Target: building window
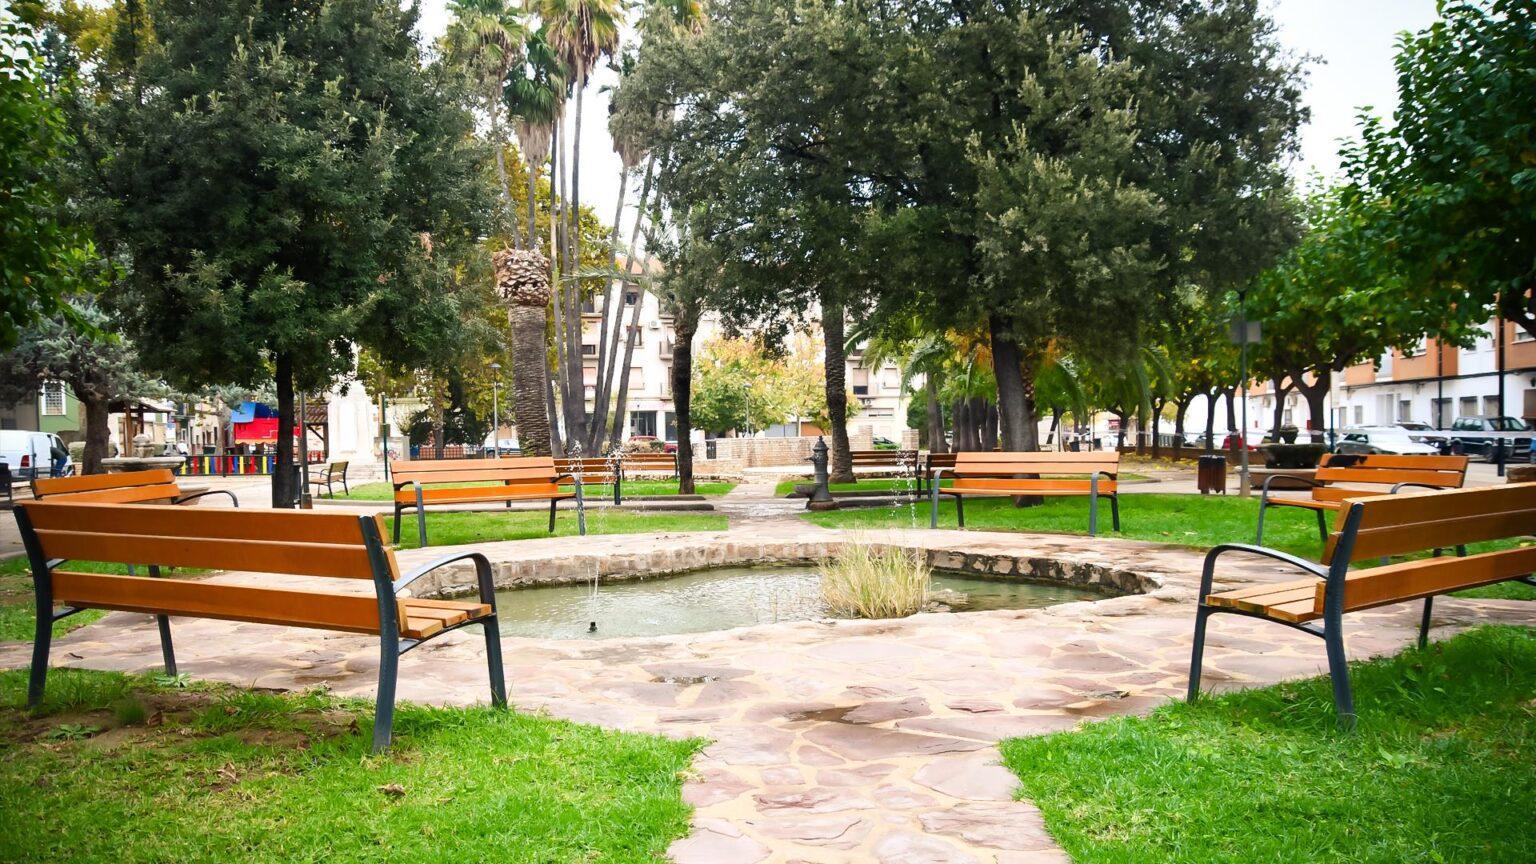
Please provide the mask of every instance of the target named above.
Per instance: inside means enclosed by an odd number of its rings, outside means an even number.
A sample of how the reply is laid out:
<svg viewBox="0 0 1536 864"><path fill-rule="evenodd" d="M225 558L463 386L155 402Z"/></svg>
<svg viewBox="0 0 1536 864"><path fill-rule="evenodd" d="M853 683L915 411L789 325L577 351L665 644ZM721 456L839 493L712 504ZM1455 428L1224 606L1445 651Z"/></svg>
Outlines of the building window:
<svg viewBox="0 0 1536 864"><path fill-rule="evenodd" d="M1439 398L1432 400L1434 417L1434 426L1439 429L1445 428L1453 418L1450 417L1450 413L1452 402L1451 398Z"/></svg>
<svg viewBox="0 0 1536 864"><path fill-rule="evenodd" d="M639 291L626 291L624 295L624 301L626 306L635 306L639 301Z"/></svg>
<svg viewBox="0 0 1536 864"><path fill-rule="evenodd" d="M1398 404L1398 422L1408 422L1412 420L1412 402L1409 400L1400 400Z"/></svg>
<svg viewBox="0 0 1536 864"><path fill-rule="evenodd" d="M856 396L867 396L869 393L869 373L867 369L857 368L851 372L851 385L853 392Z"/></svg>
<svg viewBox="0 0 1536 864"><path fill-rule="evenodd" d="M1460 397L1459 404L1459 412L1458 416L1465 417L1473 417L1478 416L1477 397L1473 396Z"/></svg>
<svg viewBox="0 0 1536 864"><path fill-rule="evenodd" d="M1528 331L1524 327L1516 326L1514 330L1513 342L1519 343L1536 340L1536 336L1534 336Z"/></svg>
<svg viewBox="0 0 1536 864"><path fill-rule="evenodd" d="M630 367L629 384L629 392L633 394L645 393L645 373L643 367Z"/></svg>
<svg viewBox="0 0 1536 864"><path fill-rule="evenodd" d="M41 398L42 414L46 416L62 416L66 414L64 386L62 382L54 381L47 381L42 385Z"/></svg>
<svg viewBox="0 0 1536 864"><path fill-rule="evenodd" d="M657 427L657 411L640 411L630 413L630 435L656 437Z"/></svg>
<svg viewBox="0 0 1536 864"><path fill-rule="evenodd" d="M1363 425L1364 421L1363 414L1363 405L1355 405L1353 408L1353 425Z"/></svg>
<svg viewBox="0 0 1536 864"><path fill-rule="evenodd" d="M598 346L594 343L583 343L581 347L581 354L585 357L595 357L598 353Z"/></svg>
<svg viewBox="0 0 1536 864"><path fill-rule="evenodd" d="M1483 396L1483 416L1490 417L1496 417L1501 415L1499 401L1497 396Z"/></svg>

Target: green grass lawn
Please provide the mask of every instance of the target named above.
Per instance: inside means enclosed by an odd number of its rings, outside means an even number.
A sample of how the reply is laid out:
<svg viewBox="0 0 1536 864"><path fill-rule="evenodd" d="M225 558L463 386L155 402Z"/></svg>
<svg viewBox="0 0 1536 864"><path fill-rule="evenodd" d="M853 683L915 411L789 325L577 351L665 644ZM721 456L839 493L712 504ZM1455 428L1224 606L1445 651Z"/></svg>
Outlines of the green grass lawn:
<svg viewBox="0 0 1536 864"><path fill-rule="evenodd" d="M1146 718L1114 718L1068 733L1003 742L1004 762L1022 779L1022 796L1042 808L1050 832L1078 864L1140 864L1144 862L1339 862L1343 864L1374 862L1532 862L1531 803L1536 792L1536 630L1487 626L1419 651L1352 667L1359 723L1351 735L1337 731L1326 677L1162 707Z"/></svg>
<svg viewBox="0 0 1536 864"><path fill-rule="evenodd" d="M678 495L678 480L636 480L623 482L622 487L623 496L655 496ZM340 500L393 501L393 488L389 483L375 482L360 485L351 489L350 494L339 494L335 497ZM710 496L724 495L735 487L735 482L713 481L695 481L695 494ZM610 485L584 484L584 494L588 499L611 498L612 490ZM488 485L483 483L466 482L462 483L441 484L432 488L458 488Z"/></svg>
<svg viewBox="0 0 1536 864"><path fill-rule="evenodd" d="M451 709L400 705L393 749L382 756L368 756L372 705L315 694L277 695L214 686L164 687L147 678L71 670L52 670L44 708L35 715L24 710L25 671L0 672L0 848L0 860L11 862L188 862L347 862L512 861L546 864L662 861L669 842L687 831L689 810L680 797L681 778L700 743L618 732L486 707Z"/></svg>
<svg viewBox="0 0 1536 864"><path fill-rule="evenodd" d="M850 491L894 492L915 492L915 479L908 477L863 478L852 483L830 483L828 489L833 492ZM779 482L775 488L775 495L781 497L791 494L796 486L810 483L811 479L807 477L803 479ZM1120 475L1120 479L1126 481L1136 481L1148 479L1145 475L1125 473ZM940 482L941 487L952 485L952 480L944 480Z"/></svg>
<svg viewBox="0 0 1536 864"><path fill-rule="evenodd" d="M548 511L461 512L428 510L426 516L429 546L463 545L495 541L578 535L578 521L573 506L562 504L558 513L554 535L548 533ZM727 529L727 517L713 513L647 513L595 508L587 512L588 534L622 534L690 531L722 531ZM400 548L418 547L416 518L413 512L403 516ZM386 517L392 531L393 517Z"/></svg>
<svg viewBox="0 0 1536 864"><path fill-rule="evenodd" d="M1183 545L1203 549L1226 542L1253 543L1259 499L1212 495L1130 494L1121 496L1122 533L1111 532L1108 503L1100 502L1100 534ZM965 504L967 529L1086 534L1088 514L1087 497L1046 498L1040 507L1017 508L1006 498L969 499ZM1296 508L1268 510L1264 544L1316 561L1323 551L1313 514ZM909 508L859 508L804 514L806 519L826 527L851 528L907 527L913 523ZM1536 587L1515 583L1504 583L1463 592L1460 596L1505 599L1536 600ZM952 528L957 524L953 499L940 502L939 526ZM916 504L916 524L925 528L929 518L929 501ZM1508 542L1499 544L1474 544L1472 552L1514 545Z"/></svg>
<svg viewBox="0 0 1536 864"><path fill-rule="evenodd" d="M0 641L30 641L34 638L35 620L35 598L28 560L24 556L0 561ZM54 635L58 636L99 619L106 613L101 610L87 610L55 623L53 629ZM70 568L83 572L126 573L126 568L121 565L102 565L91 563L83 563Z"/></svg>

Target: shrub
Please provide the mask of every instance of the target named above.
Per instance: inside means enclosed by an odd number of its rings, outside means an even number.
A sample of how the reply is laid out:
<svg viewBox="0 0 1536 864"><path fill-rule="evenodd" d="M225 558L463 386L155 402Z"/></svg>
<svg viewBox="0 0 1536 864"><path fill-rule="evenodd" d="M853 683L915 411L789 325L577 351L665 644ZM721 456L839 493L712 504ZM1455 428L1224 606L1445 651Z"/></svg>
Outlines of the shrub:
<svg viewBox="0 0 1536 864"><path fill-rule="evenodd" d="M928 601L930 570L920 552L859 542L851 542L842 545L834 555L818 563L823 596L835 614L846 617L877 618L903 617L920 611Z"/></svg>

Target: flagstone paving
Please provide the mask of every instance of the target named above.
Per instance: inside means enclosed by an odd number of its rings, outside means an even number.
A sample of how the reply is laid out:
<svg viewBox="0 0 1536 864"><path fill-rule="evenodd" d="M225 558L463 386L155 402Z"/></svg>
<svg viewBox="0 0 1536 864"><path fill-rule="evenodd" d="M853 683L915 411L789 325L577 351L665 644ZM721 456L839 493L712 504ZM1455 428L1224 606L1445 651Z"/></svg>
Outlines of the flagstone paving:
<svg viewBox="0 0 1536 864"><path fill-rule="evenodd" d="M1014 800L1018 782L1000 763L996 742L1006 737L1050 733L1110 715L1145 712L1184 691L1200 552L1133 541L1045 535L917 530L867 533L866 539L925 548L948 564L976 569L1042 571L1136 580L1147 592L1033 610L918 615L902 620L797 622L672 637L571 641L505 638L509 695L518 708L610 727L709 738L682 793L695 810L692 831L670 848L678 864L829 862L1036 864L1067 861L1032 804ZM775 550L797 554L848 539L847 533L817 528L745 502L730 532L547 539L485 545L502 584L595 571L620 575L653 566L752 560ZM196 677L280 690L324 686L343 695L371 697L378 660L376 643L358 635L177 618L174 627L181 670ZM1205 678L1212 691L1317 674L1324 666L1321 642L1260 622L1225 615L1213 620ZM422 646L401 661L400 697L426 703L471 703L486 699L482 641L477 633L460 631ZM58 641L55 664L137 672L160 663L155 629L149 617L117 612ZM1412 641L1419 611L1415 605L1351 615L1348 642L1354 659L1394 652ZM1489 620L1536 625L1536 603L1446 600L1435 605L1437 637ZM1294 577L1267 561L1235 561L1221 576L1222 585ZM26 665L26 645L0 646L0 667ZM404 567L453 550L437 548L399 553ZM238 582L251 576L227 573L213 578Z"/></svg>

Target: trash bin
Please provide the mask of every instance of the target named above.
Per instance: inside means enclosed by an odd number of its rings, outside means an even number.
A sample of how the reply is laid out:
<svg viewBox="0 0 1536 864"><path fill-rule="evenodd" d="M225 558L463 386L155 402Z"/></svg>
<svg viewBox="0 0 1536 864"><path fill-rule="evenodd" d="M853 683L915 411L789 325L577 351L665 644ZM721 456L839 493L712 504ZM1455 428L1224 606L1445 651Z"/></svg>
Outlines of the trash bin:
<svg viewBox="0 0 1536 864"><path fill-rule="evenodd" d="M1197 481L1198 489L1201 494L1210 494L1214 493L1225 494L1227 466L1226 457L1219 455L1201 455L1198 460Z"/></svg>

